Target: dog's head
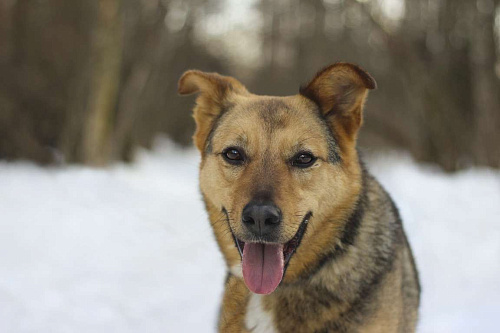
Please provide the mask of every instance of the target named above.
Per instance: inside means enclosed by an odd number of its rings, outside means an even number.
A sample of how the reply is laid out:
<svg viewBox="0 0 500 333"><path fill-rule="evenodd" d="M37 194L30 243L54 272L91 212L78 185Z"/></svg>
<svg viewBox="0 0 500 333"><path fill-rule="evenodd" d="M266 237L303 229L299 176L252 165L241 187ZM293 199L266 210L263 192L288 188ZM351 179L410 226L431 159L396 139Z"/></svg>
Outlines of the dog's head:
<svg viewBox="0 0 500 333"><path fill-rule="evenodd" d="M234 274L242 274L246 284L252 292L267 294L273 291L281 281L292 281L316 263L325 249L333 247L353 209L361 188L361 170L356 151L356 137L362 122L362 112L368 89L375 89L376 83L371 76L355 65L339 62L320 71L309 84L301 88L298 95L283 97L261 96L252 94L236 79L215 74L188 70L179 80L179 94L199 93L193 115L197 126L194 141L202 156L200 171L200 186L217 240L229 267Z"/></svg>

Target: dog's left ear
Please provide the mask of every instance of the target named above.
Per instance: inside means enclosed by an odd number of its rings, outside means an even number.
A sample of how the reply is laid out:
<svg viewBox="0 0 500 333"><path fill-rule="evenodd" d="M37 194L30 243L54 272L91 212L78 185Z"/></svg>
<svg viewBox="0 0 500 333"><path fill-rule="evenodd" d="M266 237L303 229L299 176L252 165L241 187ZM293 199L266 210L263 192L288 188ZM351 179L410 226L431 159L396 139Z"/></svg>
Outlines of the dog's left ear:
<svg viewBox="0 0 500 333"><path fill-rule="evenodd" d="M319 72L306 86L301 87L300 94L314 101L319 107L321 112L336 132L341 132L350 140L355 141L358 130L362 123L362 113L368 90L376 88L376 82L367 72L355 65L347 63L337 63L327 67Z"/></svg>

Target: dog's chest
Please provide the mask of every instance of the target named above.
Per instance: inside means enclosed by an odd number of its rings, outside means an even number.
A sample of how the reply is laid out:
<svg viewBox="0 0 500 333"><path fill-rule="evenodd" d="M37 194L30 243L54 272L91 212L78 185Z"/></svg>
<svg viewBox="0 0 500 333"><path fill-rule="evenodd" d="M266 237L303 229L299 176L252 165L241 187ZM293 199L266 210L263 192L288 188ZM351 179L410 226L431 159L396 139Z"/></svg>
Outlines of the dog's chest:
<svg viewBox="0 0 500 333"><path fill-rule="evenodd" d="M247 307L245 318L245 324L246 328L253 333L274 333L278 331L275 329L271 313L265 310L262 303L262 295L251 293L249 301Z"/></svg>

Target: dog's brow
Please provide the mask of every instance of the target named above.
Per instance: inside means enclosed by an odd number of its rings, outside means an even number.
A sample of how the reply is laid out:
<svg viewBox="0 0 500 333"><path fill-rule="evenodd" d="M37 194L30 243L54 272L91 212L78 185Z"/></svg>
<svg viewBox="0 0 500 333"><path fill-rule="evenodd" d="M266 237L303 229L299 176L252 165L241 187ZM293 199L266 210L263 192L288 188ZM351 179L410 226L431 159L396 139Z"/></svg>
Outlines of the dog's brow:
<svg viewBox="0 0 500 333"><path fill-rule="evenodd" d="M311 142L307 142L314 139L321 140L322 140L322 137L318 136L306 136L308 137L303 137L299 138L297 142L293 145L291 149L294 153L298 152L302 150L313 151L315 151L316 154L320 152L316 149L317 145L309 144L307 144Z"/></svg>
<svg viewBox="0 0 500 333"><path fill-rule="evenodd" d="M291 149L293 153L300 152L298 151L305 150L309 151L314 150L309 147L309 145L307 145L301 142L299 142L292 146L292 149Z"/></svg>
<svg viewBox="0 0 500 333"><path fill-rule="evenodd" d="M322 137L318 136L307 136L309 137L300 138L296 144L296 146L303 145L304 143L305 142L312 139L320 139L321 141Z"/></svg>
<svg viewBox="0 0 500 333"><path fill-rule="evenodd" d="M248 140L246 136L242 134L238 134L234 139L228 140L226 144L225 143L226 148L228 146L236 146L244 148L248 145L247 144Z"/></svg>

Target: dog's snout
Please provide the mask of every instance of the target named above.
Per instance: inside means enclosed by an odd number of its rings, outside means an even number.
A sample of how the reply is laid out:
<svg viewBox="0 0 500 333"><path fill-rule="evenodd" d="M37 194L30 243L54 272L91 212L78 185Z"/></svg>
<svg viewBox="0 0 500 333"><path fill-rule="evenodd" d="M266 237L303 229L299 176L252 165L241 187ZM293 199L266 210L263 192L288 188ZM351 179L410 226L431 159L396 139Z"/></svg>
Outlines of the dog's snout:
<svg viewBox="0 0 500 333"><path fill-rule="evenodd" d="M279 225L281 221L281 212L277 206L270 202L265 203L261 203L251 202L243 208L242 217L242 221L248 230L257 236L266 236L273 232Z"/></svg>

